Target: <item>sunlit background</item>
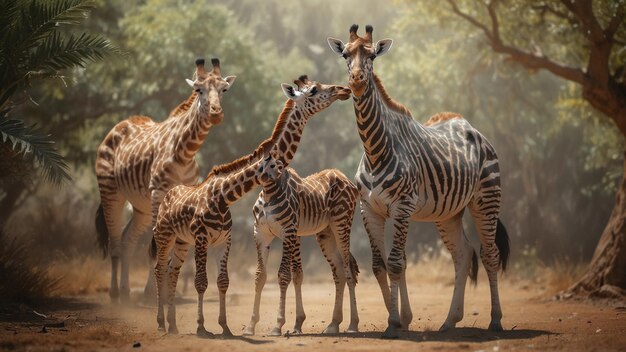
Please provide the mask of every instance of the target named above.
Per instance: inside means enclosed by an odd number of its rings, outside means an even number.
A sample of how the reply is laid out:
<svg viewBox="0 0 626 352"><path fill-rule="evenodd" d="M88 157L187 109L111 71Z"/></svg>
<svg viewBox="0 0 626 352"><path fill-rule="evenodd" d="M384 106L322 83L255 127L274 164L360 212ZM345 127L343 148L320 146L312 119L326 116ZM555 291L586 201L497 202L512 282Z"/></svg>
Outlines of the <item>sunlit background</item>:
<svg viewBox="0 0 626 352"><path fill-rule="evenodd" d="M330 51L325 39L330 36L346 41L351 23L374 25L373 40L392 38L395 42L387 55L376 60L374 67L390 95L408 107L416 120L423 122L439 111L459 112L494 144L500 159L503 184L502 218L511 235L512 275L532 277L541 266L588 263L613 206L616 188L622 173L623 139L612 123L585 103L577 86L543 71L529 71L488 49L483 33L434 1L389 1L365 0L335 1L226 0L216 1L150 0L140 1L102 0L79 29L103 35L124 51L125 56L108 58L30 88L27 100L13 113L49 132L71 167L72 182L60 187L43 182L36 173L14 169L16 177L0 185L0 215L6 224L6 237L26 243L29 253L37 253L39 265L68 278L76 265L86 270L61 293L107 288L108 263L97 250L94 219L99 197L94 170L96 148L111 127L131 115L147 115L160 122L191 93L184 79L193 76L195 58L220 58L223 75L237 75L237 81L223 99L224 122L211 130L197 158L204 176L212 167L247 154L269 136L286 99L279 86L303 74L323 83L347 84L346 62ZM336 103L309 122L292 166L302 177L327 168L337 168L352 178L363 152L350 100ZM571 28L557 28L517 17L514 11L503 11L502 36L528 51L539 50L553 58L575 66L585 62L581 35ZM251 279L256 264L251 209L260 189L249 194L233 207L233 244L230 259L231 273ZM445 254L433 224L412 224L407 243L407 254L412 264ZM371 260L368 240L358 210L352 230L352 250L364 273L370 271ZM327 276L329 271L313 237L304 240L305 275L320 269ZM147 272L146 237L137 252L135 269ZM274 243L273 264L279 257L278 243ZM473 224L466 222L466 231L473 231ZM452 279L452 264L445 269ZM486 17L470 4L468 8Z"/></svg>

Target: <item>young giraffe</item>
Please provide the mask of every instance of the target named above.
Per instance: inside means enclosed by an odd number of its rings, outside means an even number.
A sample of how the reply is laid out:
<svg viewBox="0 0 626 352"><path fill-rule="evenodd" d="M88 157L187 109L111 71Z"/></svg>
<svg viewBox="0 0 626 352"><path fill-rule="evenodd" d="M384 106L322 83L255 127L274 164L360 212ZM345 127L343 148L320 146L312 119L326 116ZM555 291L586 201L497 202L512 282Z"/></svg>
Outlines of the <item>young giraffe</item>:
<svg viewBox="0 0 626 352"><path fill-rule="evenodd" d="M260 320L259 310L261 293L267 278L266 268L270 244L275 237L283 239L283 256L279 271L280 297L277 324L269 336L280 336L282 327L285 322L285 297L292 273L296 295L296 321L293 333L300 333L305 316L302 303L301 286L303 278L299 236L315 235L321 249L331 268L336 287L335 303L332 320L323 333L339 333L339 325L343 319L342 307L345 284L348 283L350 297L351 319L348 332L357 332L359 322L355 293L355 286L357 282L358 268L356 261L350 252L350 233L352 220L358 197L357 186L338 170L332 169L319 172L303 179L291 168L284 169L282 163L270 155L260 166L257 175L263 188L253 209L255 219L254 234L257 249L258 263L256 274L254 307L250 323L244 331L244 335L254 335L256 323Z"/></svg>
<svg viewBox="0 0 626 352"><path fill-rule="evenodd" d="M351 95L348 87L320 84L306 79L305 75L295 82L301 90L297 90L286 84L282 85L283 90L289 99L278 119L271 137L260 145L254 152L231 163L215 167L203 182L196 186L177 186L167 193L160 207L154 231L152 256L157 256L155 271L157 283L158 313L157 320L160 330L164 330L164 279L169 259L169 279L167 287L168 317L169 333L177 333L174 298L179 272L189 248L194 244L196 267L195 286L198 293L198 320L197 335L210 334L205 330L202 304L207 285L206 269L207 251L209 246L215 247L217 252L218 275L217 280L220 302L220 311L218 321L223 330L223 335L232 335L226 323L225 297L229 282L227 270L227 263L231 239L230 234L232 223L230 209L231 205L259 184L256 172L265 153L272 149L284 165L288 165L295 155L304 128L309 118L329 106L337 99L346 100Z"/></svg>
<svg viewBox="0 0 626 352"><path fill-rule="evenodd" d="M372 27L368 25L364 38L357 35L358 25L352 25L348 44L337 39L327 38L331 49L346 59L359 133L365 151L355 178L361 194L361 210L365 226L370 238L373 260L373 271L379 283L389 314L388 326L382 337L398 338L398 327L408 328L412 315L409 304L405 273L406 265L405 244L409 221L434 221L443 241L452 255L455 268L455 286L448 316L440 331L452 328L462 319L466 279L470 270L475 278L475 267L471 269L474 252L463 231L462 218L465 207L469 209L476 223L481 245L480 255L488 274L491 294L491 330L502 330L501 321L502 314L497 290L497 272L499 267L505 269L509 251L508 235L499 218L501 191L498 159L492 145L464 119L449 113L434 118L432 126L424 126L412 119L410 111L389 97L380 80L373 72L373 60L387 52L393 41L387 38L372 45ZM384 226L389 217L395 229L390 255L385 259ZM402 317L398 311L398 287L402 298ZM388 287L387 272L391 283Z"/></svg>
<svg viewBox="0 0 626 352"><path fill-rule="evenodd" d="M121 299L125 301L129 299L129 259L140 236L155 223L158 207L166 192L176 185L196 183L199 175L199 168L194 158L211 127L222 122L224 115L220 103L222 96L234 83L235 75L222 78L219 60L215 57L212 61L213 69L208 73L204 67L204 59L196 60L195 81L186 80L193 89L191 96L176 108L165 121L158 123L145 116L133 116L117 124L106 136L98 149L95 168L101 197L101 203L96 215L96 225L99 243L105 256L110 251L112 265L110 294L111 300L116 301L121 292ZM132 217L124 229L122 224L124 206L128 200L133 207ZM117 272L121 255L121 283L118 289ZM151 275L151 279L146 286L147 291L155 284Z"/></svg>

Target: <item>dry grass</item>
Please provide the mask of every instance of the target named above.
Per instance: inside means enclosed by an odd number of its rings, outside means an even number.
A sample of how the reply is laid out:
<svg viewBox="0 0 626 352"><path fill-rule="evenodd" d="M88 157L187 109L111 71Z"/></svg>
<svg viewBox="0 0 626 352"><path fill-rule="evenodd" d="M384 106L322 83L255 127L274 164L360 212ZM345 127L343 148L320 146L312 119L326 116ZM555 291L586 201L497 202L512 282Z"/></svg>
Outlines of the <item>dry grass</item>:
<svg viewBox="0 0 626 352"><path fill-rule="evenodd" d="M45 297L59 286L60 280L58 277L49 274L43 267L33 256L29 247L16 239L9 240L4 233L0 233L0 298L5 300L25 303L29 303L40 298Z"/></svg>
<svg viewBox="0 0 626 352"><path fill-rule="evenodd" d="M109 282L106 274L110 272L109 262L99 257L88 256L84 255L79 257L69 258L65 260L57 260L49 266L48 273L51 277L59 277L59 283L52 293L53 295L64 296L71 295L88 294L96 292L105 292L108 290Z"/></svg>

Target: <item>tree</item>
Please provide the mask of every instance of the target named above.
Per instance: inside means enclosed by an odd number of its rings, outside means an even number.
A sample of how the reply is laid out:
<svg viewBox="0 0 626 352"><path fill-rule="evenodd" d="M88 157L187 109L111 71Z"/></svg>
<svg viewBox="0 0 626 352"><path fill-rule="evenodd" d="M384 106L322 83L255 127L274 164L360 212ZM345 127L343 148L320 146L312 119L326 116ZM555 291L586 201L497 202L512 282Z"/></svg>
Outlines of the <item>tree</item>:
<svg viewBox="0 0 626 352"><path fill-rule="evenodd" d="M60 72L76 67L84 67L87 63L101 60L106 56L120 52L107 39L86 33L74 34L65 31L66 27L79 24L86 16L93 5L84 0L31 1L6 0L0 6L0 164L4 172L0 177L0 214L6 217L27 184L23 178L35 170L31 167L33 157L40 165L45 180L57 184L70 180L69 169L62 156L58 153L50 136L34 125L28 126L22 118L13 116L12 113L16 107L30 98L27 91L33 83L52 78L64 79Z"/></svg>
<svg viewBox="0 0 626 352"><path fill-rule="evenodd" d="M625 7L624 1L560 0L531 1L493 0L482 2L447 0L451 14L464 20L483 34L489 47L496 53L506 55L507 59L526 68L530 71L545 70L563 79L577 84L585 101L615 123L622 135L626 138L626 54L622 48L626 44ZM609 296L626 296L626 176L625 172L617 194L616 201L608 223L603 232L587 272L569 291L575 294Z"/></svg>

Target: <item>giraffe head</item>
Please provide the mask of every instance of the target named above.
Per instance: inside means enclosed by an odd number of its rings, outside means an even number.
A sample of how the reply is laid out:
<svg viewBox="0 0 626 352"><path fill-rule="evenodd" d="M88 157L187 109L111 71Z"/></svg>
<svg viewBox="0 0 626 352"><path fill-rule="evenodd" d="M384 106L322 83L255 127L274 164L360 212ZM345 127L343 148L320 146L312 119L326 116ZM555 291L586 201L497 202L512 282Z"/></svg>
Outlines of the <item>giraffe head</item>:
<svg viewBox="0 0 626 352"><path fill-rule="evenodd" d="M223 93L230 89L235 80L236 76L228 76L222 79L219 59L215 58L211 59L213 69L207 72L204 66L205 60L201 58L196 60L195 80L186 79L187 83L192 87L197 95L197 105L193 108L197 108L202 115L208 115L210 124L216 125L222 122L224 115L221 105L221 100Z"/></svg>
<svg viewBox="0 0 626 352"><path fill-rule="evenodd" d="M343 57L347 62L349 78L349 84L355 97L360 97L364 92L368 82L373 73L373 62L376 57L384 55L390 48L393 41L390 39L385 39L378 41L374 46L372 43L372 36L373 28L370 24L366 26L366 33L363 37L357 36L358 25L354 24L349 28L350 35L348 44L344 44L341 40L329 37L327 40L332 50Z"/></svg>
<svg viewBox="0 0 626 352"><path fill-rule="evenodd" d="M322 84L308 79L307 75L303 75L294 81L295 87L284 83L281 85L284 93L287 97L295 102L296 106L302 107L306 112L308 116L312 115L323 110L332 104L335 100L345 100L349 98L351 93L350 88L343 86Z"/></svg>
<svg viewBox="0 0 626 352"><path fill-rule="evenodd" d="M284 166L282 162L271 153L267 153L267 155L262 159L256 172L257 179L260 181L261 185L264 185L274 181L278 180L284 170Z"/></svg>

